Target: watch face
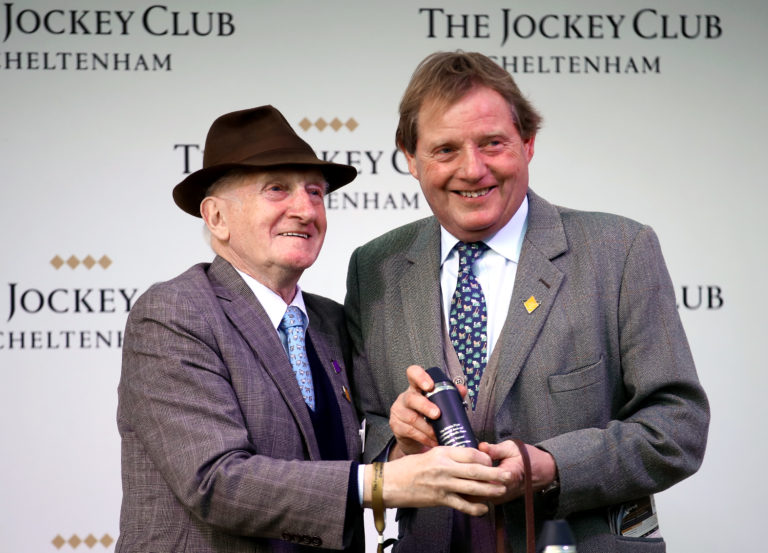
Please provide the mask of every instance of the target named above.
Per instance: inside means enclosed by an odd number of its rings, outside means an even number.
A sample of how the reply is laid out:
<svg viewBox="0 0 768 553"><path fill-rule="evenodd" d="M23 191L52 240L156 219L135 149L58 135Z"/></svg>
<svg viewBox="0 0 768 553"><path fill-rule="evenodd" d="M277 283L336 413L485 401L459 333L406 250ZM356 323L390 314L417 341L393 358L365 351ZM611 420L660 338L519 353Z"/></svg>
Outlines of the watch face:
<svg viewBox="0 0 768 553"><path fill-rule="evenodd" d="M548 494L559 489L560 486L559 479L556 479L544 488L541 491L542 494Z"/></svg>

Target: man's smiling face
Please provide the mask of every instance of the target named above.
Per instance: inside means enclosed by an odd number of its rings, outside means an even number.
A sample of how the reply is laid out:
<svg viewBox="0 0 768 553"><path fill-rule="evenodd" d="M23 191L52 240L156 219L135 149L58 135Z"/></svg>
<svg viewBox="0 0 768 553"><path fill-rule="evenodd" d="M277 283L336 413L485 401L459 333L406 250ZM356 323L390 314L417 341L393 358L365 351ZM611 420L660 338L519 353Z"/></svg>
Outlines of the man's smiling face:
<svg viewBox="0 0 768 553"><path fill-rule="evenodd" d="M420 108L418 116L418 139L414 155L405 153L411 174L419 180L423 192L434 214L445 229L465 243L489 238L510 220L521 204L528 190L528 165L533 155L535 136L525 143L520 137L510 105L495 90L479 86L472 89L456 103L448 106L428 99Z"/></svg>
<svg viewBox="0 0 768 553"><path fill-rule="evenodd" d="M214 193L221 202L221 213L226 223L224 241L226 251L224 256L236 267L272 288L272 283L297 280L303 271L314 263L321 249L327 228L326 214L323 201L328 185L321 171L289 168L252 173Z"/></svg>

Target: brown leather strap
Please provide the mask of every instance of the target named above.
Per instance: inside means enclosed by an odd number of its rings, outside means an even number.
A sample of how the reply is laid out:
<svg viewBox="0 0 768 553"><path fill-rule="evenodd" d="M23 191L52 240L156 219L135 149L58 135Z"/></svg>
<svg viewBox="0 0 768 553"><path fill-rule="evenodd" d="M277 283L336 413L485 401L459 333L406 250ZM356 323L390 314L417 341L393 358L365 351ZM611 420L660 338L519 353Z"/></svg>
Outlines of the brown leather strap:
<svg viewBox="0 0 768 553"><path fill-rule="evenodd" d="M533 491L532 474L530 460L525 444L519 439L512 440L517 446L523 459L524 473L524 494L526 527L526 549L527 553L535 553L535 528L533 498Z"/></svg>
<svg viewBox="0 0 768 553"><path fill-rule="evenodd" d="M504 515L502 505L496 505L494 514L496 533L496 553L506 553L506 533L504 525Z"/></svg>

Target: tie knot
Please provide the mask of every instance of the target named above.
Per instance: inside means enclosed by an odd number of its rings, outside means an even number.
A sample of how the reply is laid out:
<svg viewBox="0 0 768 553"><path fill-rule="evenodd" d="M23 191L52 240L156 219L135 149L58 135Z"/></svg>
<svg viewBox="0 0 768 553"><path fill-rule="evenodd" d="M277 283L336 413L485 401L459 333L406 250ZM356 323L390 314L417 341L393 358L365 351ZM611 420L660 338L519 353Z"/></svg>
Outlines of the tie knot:
<svg viewBox="0 0 768 553"><path fill-rule="evenodd" d="M459 272L466 272L470 271L473 264L489 247L483 242L479 241L477 242L469 242L471 243L458 242L456 248L459 255Z"/></svg>
<svg viewBox="0 0 768 553"><path fill-rule="evenodd" d="M304 327L305 323L305 316L299 308L293 305L287 307L287 309L279 326L284 329L299 327Z"/></svg>

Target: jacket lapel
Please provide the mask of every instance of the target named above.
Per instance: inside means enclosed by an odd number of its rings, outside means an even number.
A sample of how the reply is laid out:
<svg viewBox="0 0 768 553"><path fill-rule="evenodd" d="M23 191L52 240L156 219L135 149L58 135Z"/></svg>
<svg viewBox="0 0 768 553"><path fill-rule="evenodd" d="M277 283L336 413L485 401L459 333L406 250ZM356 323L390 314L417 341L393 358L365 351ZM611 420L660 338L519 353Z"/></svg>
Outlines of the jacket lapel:
<svg viewBox="0 0 768 553"><path fill-rule="evenodd" d="M426 368L436 365L441 366L443 358L442 344L443 332L442 327L440 285L440 228L436 219L431 218L417 236L412 245L405 253L405 258L409 266L405 271L399 283L398 289L403 315L403 324L409 338L412 363L420 363Z"/></svg>
<svg viewBox="0 0 768 553"><path fill-rule="evenodd" d="M320 454L310 418L292 369L281 342L266 313L248 286L233 267L224 259L217 256L209 269L209 278L226 315L248 343L261 368L269 375L291 412L306 444L311 459L320 459Z"/></svg>
<svg viewBox="0 0 768 553"><path fill-rule="evenodd" d="M527 227L508 313L502 331L496 393L494 399L494 413L498 412L516 380L550 312L564 276L551 260L567 251L568 247L563 225L557 208L529 190L529 210ZM530 312L531 304L527 309L525 303L532 296L538 305Z"/></svg>

